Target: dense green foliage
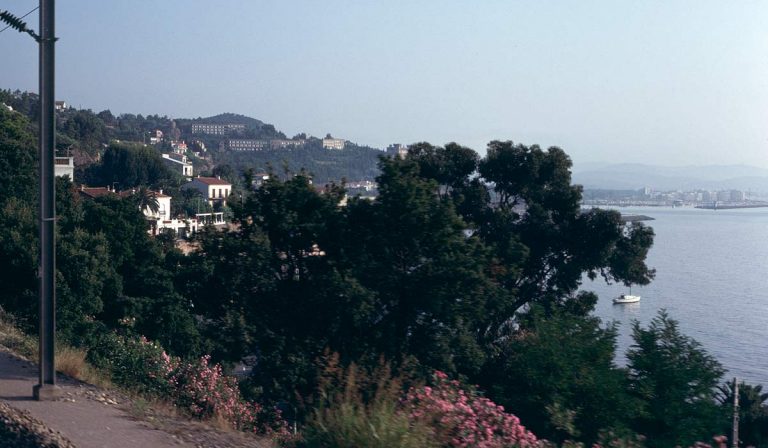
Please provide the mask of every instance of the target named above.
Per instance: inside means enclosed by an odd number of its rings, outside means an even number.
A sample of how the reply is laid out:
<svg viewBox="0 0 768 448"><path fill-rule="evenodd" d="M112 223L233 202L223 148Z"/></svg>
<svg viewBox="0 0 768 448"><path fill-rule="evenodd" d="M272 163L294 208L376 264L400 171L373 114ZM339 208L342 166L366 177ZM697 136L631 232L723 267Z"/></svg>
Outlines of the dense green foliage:
<svg viewBox="0 0 768 448"><path fill-rule="evenodd" d="M117 183L124 189L141 185L160 186L170 184L177 176L168 169L164 164L160 153L150 147L138 144L118 143L113 143L105 150L101 164L95 165L87 177L92 185L110 185Z"/></svg>
<svg viewBox="0 0 768 448"><path fill-rule="evenodd" d="M508 409L512 409L536 434L558 441L573 439L596 440L601 430L610 429L620 433L626 431L627 417L637 413L639 405L627 392L626 373L614 365L616 331L613 327L602 328L597 318L580 316L565 312L559 312L547 318L540 315L538 306L522 323L522 328L512 336L499 344L500 353L487 365L483 384L489 385L489 393Z"/></svg>
<svg viewBox="0 0 768 448"><path fill-rule="evenodd" d="M670 446L706 439L723 427L726 404L719 405L714 391L722 373L721 367L663 313L646 329L636 326L628 369L614 366L616 331L591 315L597 297L577 291L584 276L634 284L647 284L655 273L644 262L653 241L653 230L639 223L624 224L616 211L580 209L581 188L570 184L570 159L561 149L493 141L485 158L454 143L439 148L425 143L414 145L405 159L381 157L377 199L350 198L345 207L343 186L331 183L319 191L305 171L293 176L274 176L257 189L242 188L242 199L231 203L238 227L231 231L204 230L197 235L196 250L184 256L168 237L151 238L141 208L153 202L146 188L130 197L107 195L94 200L83 198L67 179L57 183L59 328L62 339L91 348L92 358L98 360L100 345L113 330L157 340L173 354L188 357L210 352L216 362L256 361L247 385L248 395L299 409L299 420L310 415L320 379L317 362L329 351L339 353L341 364L375 365L382 355L398 369L405 361L417 376L437 369L479 385L489 397L520 417L542 437L593 442L606 430L632 438L633 432L646 435L650 446ZM2 109L0 119L0 229L1 306L33 329L36 321L37 207L34 129L24 115ZM153 149L139 145L111 144L94 173L104 185L116 181L134 187L172 183ZM101 127L72 116L66 131L83 146ZM755 390L750 422L761 422L764 401ZM219 165L222 176L236 176L238 170ZM197 198L178 196L191 209ZM99 120L121 120L100 113Z"/></svg>
<svg viewBox="0 0 768 448"><path fill-rule="evenodd" d="M724 371L719 363L702 349L696 341L680 333L677 322L670 318L663 310L645 329L636 323L632 331L635 343L628 353L630 390L643 404L643 410L634 423L639 433L654 435L648 444L653 447L665 447L688 443L718 427L721 416L718 412L715 399L716 387Z"/></svg>
<svg viewBox="0 0 768 448"><path fill-rule="evenodd" d="M311 175L314 182L320 185L334 181L338 182L344 179L352 181L374 179L379 173L377 166L377 161L382 152L372 148L348 145L342 150L333 150L323 149L320 140L315 139L309 141L305 146L292 149L269 149L261 151L226 151L218 153L215 158L217 163L228 164L240 171L252 168L260 172L275 170L279 172L286 170L296 173L303 169Z"/></svg>
<svg viewBox="0 0 768 448"><path fill-rule="evenodd" d="M762 385L753 385L740 383L738 391L739 403L739 435L742 442L745 446L754 446L758 448L768 448L768 393L763 391ZM727 415L727 423L731 423L733 416L732 407L734 400L736 387L733 380L718 387L718 401L720 405L730 410ZM728 433L730 428L727 424L723 432Z"/></svg>

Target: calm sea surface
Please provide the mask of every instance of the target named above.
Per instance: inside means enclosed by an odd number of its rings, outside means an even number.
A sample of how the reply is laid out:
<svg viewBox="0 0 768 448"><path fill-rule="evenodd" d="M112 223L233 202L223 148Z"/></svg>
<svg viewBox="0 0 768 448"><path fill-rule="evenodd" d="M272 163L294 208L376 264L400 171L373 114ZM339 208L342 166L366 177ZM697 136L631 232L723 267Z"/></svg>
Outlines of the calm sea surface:
<svg viewBox="0 0 768 448"><path fill-rule="evenodd" d="M728 371L726 378L737 377L749 383L759 383L768 388L768 208L714 211L684 208L631 207L619 209L624 214L637 213L654 217L655 221L646 221L656 232L655 243L649 254L648 264L657 270L655 281L644 287L632 287L632 293L642 295L642 301L635 304L613 305L612 298L628 291L623 285L607 285L601 280L583 282L582 289L595 291L600 297L595 313L605 321L619 322L618 363L626 363L623 355L631 344L631 324L634 319L645 325L663 308L678 322L683 333L699 341L705 349L719 360Z"/></svg>

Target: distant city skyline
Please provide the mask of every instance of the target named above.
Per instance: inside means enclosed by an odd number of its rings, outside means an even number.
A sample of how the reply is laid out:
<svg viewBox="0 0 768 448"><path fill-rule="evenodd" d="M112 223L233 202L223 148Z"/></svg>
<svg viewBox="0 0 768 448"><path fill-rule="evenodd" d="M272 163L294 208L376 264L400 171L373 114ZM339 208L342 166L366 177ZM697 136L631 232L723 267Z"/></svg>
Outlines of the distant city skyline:
<svg viewBox="0 0 768 448"><path fill-rule="evenodd" d="M669 165L743 164L768 168L768 30L768 2L650 1L477 2L277 2L176 0L116 2L83 1L57 3L57 98L79 107L123 113L156 114L190 118L228 112L244 114L271 123L290 136L303 131L321 137L328 133L362 144L385 148L390 144L424 141L439 145L454 141L484 153L486 142L496 139L564 148L577 165L590 162L630 162ZM37 91L37 46L29 37L8 29L0 35L0 88ZM19 16L37 6L36 0L6 0L1 7ZM37 12L25 19L36 30Z"/></svg>

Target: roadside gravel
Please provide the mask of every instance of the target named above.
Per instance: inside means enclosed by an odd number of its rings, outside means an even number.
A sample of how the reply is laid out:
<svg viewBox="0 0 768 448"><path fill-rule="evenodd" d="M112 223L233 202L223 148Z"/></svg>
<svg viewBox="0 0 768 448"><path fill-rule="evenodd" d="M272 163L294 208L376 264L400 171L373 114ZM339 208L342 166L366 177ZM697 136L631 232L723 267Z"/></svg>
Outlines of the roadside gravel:
<svg viewBox="0 0 768 448"><path fill-rule="evenodd" d="M5 403L0 402L0 447L35 448L76 448L74 444L65 437L59 431L54 431L49 428L42 422L34 417L27 411L23 411L13 408Z"/></svg>

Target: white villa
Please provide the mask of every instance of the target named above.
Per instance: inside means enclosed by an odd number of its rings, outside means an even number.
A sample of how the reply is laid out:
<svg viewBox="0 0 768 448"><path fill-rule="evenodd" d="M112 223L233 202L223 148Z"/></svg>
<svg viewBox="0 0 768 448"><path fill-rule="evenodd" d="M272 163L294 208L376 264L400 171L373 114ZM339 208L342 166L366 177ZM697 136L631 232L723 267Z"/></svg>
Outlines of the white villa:
<svg viewBox="0 0 768 448"><path fill-rule="evenodd" d="M154 193L158 203L158 211L153 211L147 206L142 211L150 226L148 233L154 236L161 234L166 230L172 230L179 238L185 238L195 233L202 227L207 225L220 226L226 225L222 212L196 214L194 218L172 217L171 212L171 196L164 194L162 190ZM133 194L136 190L129 190L118 192L109 187L91 187L81 186L79 191L82 196L94 199L105 195L112 194L125 198Z"/></svg>
<svg viewBox="0 0 768 448"><path fill-rule="evenodd" d="M194 189L200 191L203 196L208 200L209 205L213 206L214 204L219 203L225 206L227 198L230 196L232 189L232 184L218 177L202 177L198 176L188 183L180 187L183 189Z"/></svg>

